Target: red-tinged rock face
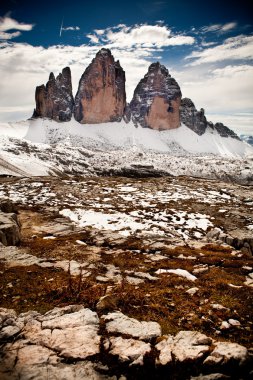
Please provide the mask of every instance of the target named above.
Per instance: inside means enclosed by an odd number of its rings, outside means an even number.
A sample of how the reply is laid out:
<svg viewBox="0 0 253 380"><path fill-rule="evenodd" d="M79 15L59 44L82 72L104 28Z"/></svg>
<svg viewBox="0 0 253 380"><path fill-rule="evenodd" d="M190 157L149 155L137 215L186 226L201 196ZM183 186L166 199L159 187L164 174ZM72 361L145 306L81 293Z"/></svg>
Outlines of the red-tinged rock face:
<svg viewBox="0 0 253 380"><path fill-rule="evenodd" d="M81 123L100 123L114 121L120 121L123 117L126 106L125 81L125 74L118 61L116 63L110 51L106 49L103 49L98 52L95 58L85 71L81 78L75 100L74 115L75 119Z"/></svg>
<svg viewBox="0 0 253 380"><path fill-rule="evenodd" d="M36 87L35 98L36 104L36 108L34 111L33 117L46 117L52 119L56 121L67 121L71 120L73 108L74 101L72 93L72 89L71 74L70 69L67 67L62 70L62 72L57 76L56 80L53 73L50 73L49 80L45 86L43 85Z"/></svg>
<svg viewBox="0 0 253 380"><path fill-rule="evenodd" d="M150 65L148 72L142 80L140 81L135 90L133 98L130 104L133 121L144 127L147 127L158 130L164 130L178 128L180 125L180 117L179 110L181 99L181 93L180 88L175 79L171 77L167 69L159 63L155 63Z"/></svg>
<svg viewBox="0 0 253 380"><path fill-rule="evenodd" d="M179 110L180 104L180 98L170 101L170 105L163 97L156 96L153 100L147 115L145 117L145 121L147 125L156 130L164 130L178 128L180 124Z"/></svg>

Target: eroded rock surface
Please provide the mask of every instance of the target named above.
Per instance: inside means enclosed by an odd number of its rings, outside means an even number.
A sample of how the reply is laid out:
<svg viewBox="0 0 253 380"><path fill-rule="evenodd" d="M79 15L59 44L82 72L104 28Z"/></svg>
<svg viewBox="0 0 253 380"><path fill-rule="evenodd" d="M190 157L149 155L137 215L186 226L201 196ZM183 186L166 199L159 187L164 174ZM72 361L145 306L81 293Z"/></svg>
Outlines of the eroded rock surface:
<svg viewBox="0 0 253 380"><path fill-rule="evenodd" d="M180 111L180 116L181 122L191 129L196 133L200 135L204 134L208 125L205 115L204 109L202 108L198 111L195 106L191 99L187 98L183 98L181 102Z"/></svg>
<svg viewBox="0 0 253 380"><path fill-rule="evenodd" d="M44 117L52 119L56 121L67 121L71 120L74 101L72 93L72 89L71 72L69 67L65 67L59 75L55 78L54 74L50 72L49 80L46 85L47 86L43 85L36 87L35 98L36 103L36 107L34 111L33 117Z"/></svg>
<svg viewBox="0 0 253 380"><path fill-rule="evenodd" d="M250 359L248 351L245 347L238 344L216 341L212 346L212 340L205 335L194 331L181 331L175 336L165 336L157 339L157 332L152 335L152 340L147 343L141 339L147 337L138 332L135 339L124 337L128 332L122 329L120 320L114 322L119 323L119 329L111 331L107 330L106 336L101 335L103 322L108 316L102 316L100 320L95 312L80 305L71 305L60 308L55 308L43 315L33 311L18 315L11 309L0 309L0 341L2 350L0 356L0 377L5 380L16 379L77 379L117 379L119 373L128 378L140 379L145 378L145 371L152 378L168 379L168 369L172 379L174 375L181 376L176 378L188 379L192 375L208 374L207 379L218 378L210 376L222 372L229 379L235 379L238 374L244 378L250 366ZM110 313L107 318L112 318L114 314L121 314L121 318L129 321L140 329L152 328L152 322L146 322L146 326L137 320L126 316L121 313ZM233 373L228 365L232 364ZM148 368L144 369L148 359Z"/></svg>
<svg viewBox="0 0 253 380"><path fill-rule="evenodd" d="M13 245L17 245L20 241L20 226L17 215L16 211L16 207L9 201L5 201L4 200L0 201L0 244L2 244L6 246Z"/></svg>
<svg viewBox="0 0 253 380"><path fill-rule="evenodd" d="M136 87L133 98L130 104L132 115L134 122L138 123L143 127L147 127L158 130L164 130L178 128L180 124L179 110L181 99L181 91L179 86L174 78L172 78L168 71L164 66L158 62L150 65L148 72Z"/></svg>
<svg viewBox="0 0 253 380"><path fill-rule="evenodd" d="M119 333L127 335L144 340L148 340L161 335L161 329L159 324L155 322L146 322L144 321L140 322L135 319L126 316L120 312L110 313L103 318L107 321L106 328L109 333Z"/></svg>
<svg viewBox="0 0 253 380"><path fill-rule="evenodd" d="M78 90L75 99L74 115L76 120L82 123L100 123L116 121L120 121L123 117L126 105L125 82L125 73L120 65L119 61L115 61L109 49L101 49L83 74L80 80Z"/></svg>

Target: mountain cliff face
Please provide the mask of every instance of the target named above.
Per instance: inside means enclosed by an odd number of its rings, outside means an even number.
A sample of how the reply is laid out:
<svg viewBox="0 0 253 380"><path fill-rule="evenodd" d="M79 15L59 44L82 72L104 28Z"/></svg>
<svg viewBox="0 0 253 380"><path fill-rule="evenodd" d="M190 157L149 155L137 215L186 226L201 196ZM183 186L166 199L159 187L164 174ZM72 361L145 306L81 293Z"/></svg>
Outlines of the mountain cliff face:
<svg viewBox="0 0 253 380"><path fill-rule="evenodd" d="M109 49L101 49L83 74L80 80L78 90L75 98L74 115L75 119L81 123L100 123L114 121L120 121L123 117L126 105L125 80L125 73L120 65L119 61L115 61Z"/></svg>
<svg viewBox="0 0 253 380"><path fill-rule="evenodd" d="M179 109L181 101L181 90L175 79L171 77L168 70L158 62L150 65L148 72L136 87L133 98L130 104L131 111L134 122L138 123L143 127L147 127L158 130L164 130L178 128L180 125Z"/></svg>
<svg viewBox="0 0 253 380"><path fill-rule="evenodd" d="M73 114L77 122L84 124L95 124L111 122L119 122L122 118L128 123L131 119L135 125L156 130L166 130L175 129L183 124L200 136L204 134L208 127L216 131L222 137L240 138L232 130L220 123L214 124L206 119L203 107L198 111L190 98L181 98L182 94L179 86L175 79L171 77L166 67L157 62L150 65L147 73L137 86L130 104L126 104L125 79L125 73L118 61L115 61L109 49L101 49L84 72L80 80L78 90L74 101L72 93L71 72L67 66L56 78L51 72L47 84L36 87L35 99L36 106L33 117L43 117L57 121L70 121Z"/></svg>
<svg viewBox="0 0 253 380"><path fill-rule="evenodd" d="M52 119L56 121L69 121L72 116L74 101L72 93L71 71L69 67L65 67L59 75L55 78L54 74L50 72L49 80L46 85L47 86L43 85L36 87L35 98L36 103L36 107L34 111L33 117L46 117Z"/></svg>
<svg viewBox="0 0 253 380"><path fill-rule="evenodd" d="M227 127L222 124L224 123L218 123L214 124L206 119L204 109L202 108L198 111L195 106L191 99L187 98L183 98L181 102L180 111L180 118L182 123L199 135L203 135L205 132L207 127L210 127L211 129L216 130L221 137L231 137L240 140L236 133Z"/></svg>
<svg viewBox="0 0 253 380"><path fill-rule="evenodd" d="M198 112L194 104L191 99L187 98L183 98L181 102L180 111L180 118L182 123L199 135L200 135L204 134L208 125L204 112L204 110L202 107Z"/></svg>
<svg viewBox="0 0 253 380"><path fill-rule="evenodd" d="M240 140L240 139L236 133L232 130L226 126L222 123L218 122L219 123L214 124L213 128L218 132L221 137L231 137ZM209 122L209 126L212 126L212 124L213 123Z"/></svg>

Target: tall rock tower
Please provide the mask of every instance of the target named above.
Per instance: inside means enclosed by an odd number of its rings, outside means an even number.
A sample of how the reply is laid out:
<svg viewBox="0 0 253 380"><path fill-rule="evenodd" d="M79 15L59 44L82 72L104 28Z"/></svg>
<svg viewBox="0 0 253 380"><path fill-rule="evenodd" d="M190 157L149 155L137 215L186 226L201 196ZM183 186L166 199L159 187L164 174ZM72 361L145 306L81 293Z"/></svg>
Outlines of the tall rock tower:
<svg viewBox="0 0 253 380"><path fill-rule="evenodd" d="M77 121L81 123L100 123L114 121L119 121L122 119L126 105L125 80L125 73L120 65L119 61L115 61L109 49L101 49L84 72L80 80L78 90L75 99L74 116Z"/></svg>
<svg viewBox="0 0 253 380"><path fill-rule="evenodd" d="M179 86L175 79L171 77L168 70L158 62L150 65L148 72L139 83L136 88L130 105L133 121L144 127L148 127L157 130L164 130L178 128L180 125L180 118L179 111L182 93Z"/></svg>
<svg viewBox="0 0 253 380"><path fill-rule="evenodd" d="M46 117L52 119L56 121L67 121L71 120L74 103L72 92L71 72L69 67L65 67L59 75L55 78L54 74L50 72L49 80L46 85L47 86L43 85L36 87L35 95L36 107L34 111L33 117Z"/></svg>

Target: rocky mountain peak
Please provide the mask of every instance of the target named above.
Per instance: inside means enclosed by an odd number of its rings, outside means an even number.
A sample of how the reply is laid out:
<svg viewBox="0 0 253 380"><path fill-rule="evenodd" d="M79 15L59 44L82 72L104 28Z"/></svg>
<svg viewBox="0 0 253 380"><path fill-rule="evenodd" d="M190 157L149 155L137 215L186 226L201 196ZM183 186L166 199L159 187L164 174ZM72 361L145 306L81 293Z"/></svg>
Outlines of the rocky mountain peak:
<svg viewBox="0 0 253 380"><path fill-rule="evenodd" d="M166 68L158 62L150 64L148 72L136 87L133 98L130 104L130 108L132 113L132 117L134 121L144 127L148 127L153 129L162 130L177 128L180 126L179 110L181 99L181 91L179 86L175 79L173 79Z"/></svg>
<svg viewBox="0 0 253 380"><path fill-rule="evenodd" d="M205 116L204 109L201 108L200 111L197 110L194 104L191 99L187 98L183 98L181 102L180 111L180 118L182 123L199 135L200 135L204 134L208 125L208 123Z"/></svg>
<svg viewBox="0 0 253 380"><path fill-rule="evenodd" d="M112 56L110 49L102 48L97 52L96 56L105 56L105 55L113 57Z"/></svg>
<svg viewBox="0 0 253 380"><path fill-rule="evenodd" d="M55 76L53 72L51 72L49 76L49 81L55 81Z"/></svg>
<svg viewBox="0 0 253 380"><path fill-rule="evenodd" d="M72 89L71 72L69 67L65 67L59 75L55 78L54 74L51 71L47 84L36 87L35 95L36 107L34 111L33 117L46 117L52 119L56 121L69 121L71 118L73 109L74 101L72 93Z"/></svg>
<svg viewBox="0 0 253 380"><path fill-rule="evenodd" d="M224 123L219 122L217 123L215 123L214 128L219 134L222 137L231 137L240 140L240 139L236 133L232 130L223 124Z"/></svg>
<svg viewBox="0 0 253 380"><path fill-rule="evenodd" d="M171 77L171 75L170 75L168 70L165 66L160 64L160 62L155 62L151 64L148 69L148 73L145 75L149 75L153 73L158 72L166 76Z"/></svg>
<svg viewBox="0 0 253 380"><path fill-rule="evenodd" d="M203 135L205 133L207 126L214 130L218 132L221 137L231 137L240 140L236 133L227 127L222 124L224 123L218 123L214 124L206 119L205 112L203 108L198 111L195 106L191 99L187 98L183 98L181 101L180 112L180 118L182 123L199 135Z"/></svg>
<svg viewBox="0 0 253 380"><path fill-rule="evenodd" d="M100 123L112 121L120 121L123 117L126 105L125 80L125 73L118 60L115 62L114 58L109 49L102 48L96 55L89 66L85 70L80 80L78 90L75 99L74 115L76 120L82 123Z"/></svg>

